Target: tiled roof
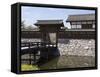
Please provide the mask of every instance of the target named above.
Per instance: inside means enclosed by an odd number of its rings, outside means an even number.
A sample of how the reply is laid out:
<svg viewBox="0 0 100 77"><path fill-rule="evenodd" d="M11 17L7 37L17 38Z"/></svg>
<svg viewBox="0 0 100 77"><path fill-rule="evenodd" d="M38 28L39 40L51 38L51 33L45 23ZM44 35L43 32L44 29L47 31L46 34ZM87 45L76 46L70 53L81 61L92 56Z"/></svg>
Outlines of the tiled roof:
<svg viewBox="0 0 100 77"><path fill-rule="evenodd" d="M67 21L65 22L77 21L86 21L91 20L95 20L95 14L80 14L78 15L69 15Z"/></svg>
<svg viewBox="0 0 100 77"><path fill-rule="evenodd" d="M37 26L42 25L46 25L44 24L48 25L52 25L59 24L63 25L63 20L39 20L34 24Z"/></svg>

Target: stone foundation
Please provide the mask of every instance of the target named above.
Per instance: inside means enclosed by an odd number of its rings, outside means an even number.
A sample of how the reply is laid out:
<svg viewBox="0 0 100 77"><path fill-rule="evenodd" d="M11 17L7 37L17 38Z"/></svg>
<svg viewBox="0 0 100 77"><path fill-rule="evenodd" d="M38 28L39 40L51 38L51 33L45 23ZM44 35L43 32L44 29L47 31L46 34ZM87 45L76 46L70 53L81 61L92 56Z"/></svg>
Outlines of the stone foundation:
<svg viewBox="0 0 100 77"><path fill-rule="evenodd" d="M95 56L95 40L93 39L59 39L58 42L58 48L60 52L60 55L72 55L85 56Z"/></svg>

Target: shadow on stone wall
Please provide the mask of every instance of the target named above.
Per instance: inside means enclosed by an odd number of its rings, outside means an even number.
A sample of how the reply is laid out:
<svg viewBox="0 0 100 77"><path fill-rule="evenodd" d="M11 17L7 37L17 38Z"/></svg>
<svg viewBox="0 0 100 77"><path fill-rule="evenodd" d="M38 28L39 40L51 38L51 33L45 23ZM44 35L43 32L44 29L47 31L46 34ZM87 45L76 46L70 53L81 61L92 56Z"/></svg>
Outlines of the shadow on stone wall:
<svg viewBox="0 0 100 77"><path fill-rule="evenodd" d="M69 44L70 42L70 40L68 39L58 39L58 42L62 44Z"/></svg>

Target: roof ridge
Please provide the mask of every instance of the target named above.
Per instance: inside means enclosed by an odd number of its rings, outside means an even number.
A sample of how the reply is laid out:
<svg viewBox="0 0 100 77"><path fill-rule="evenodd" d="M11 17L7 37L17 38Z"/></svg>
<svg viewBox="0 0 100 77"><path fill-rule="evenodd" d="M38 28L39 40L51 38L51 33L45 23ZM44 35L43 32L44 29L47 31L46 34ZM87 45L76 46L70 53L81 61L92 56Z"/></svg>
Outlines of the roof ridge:
<svg viewBox="0 0 100 77"><path fill-rule="evenodd" d="M58 19L60 20L56 19L58 20L53 20L49 19L51 20L36 20L39 21L63 21L63 19Z"/></svg>
<svg viewBox="0 0 100 77"><path fill-rule="evenodd" d="M95 13L90 13L92 14L81 14L69 15L70 16L79 16L90 15L95 15Z"/></svg>

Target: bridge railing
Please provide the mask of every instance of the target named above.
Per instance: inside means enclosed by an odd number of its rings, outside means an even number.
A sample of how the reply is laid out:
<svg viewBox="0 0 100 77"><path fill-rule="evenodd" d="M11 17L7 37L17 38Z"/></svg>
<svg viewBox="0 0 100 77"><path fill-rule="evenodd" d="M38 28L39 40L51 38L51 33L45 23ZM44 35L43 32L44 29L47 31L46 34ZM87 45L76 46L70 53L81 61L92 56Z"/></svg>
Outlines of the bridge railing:
<svg viewBox="0 0 100 77"><path fill-rule="evenodd" d="M44 47L57 47L57 45L55 44L43 42L23 42L25 43L21 43L21 47L30 47L28 48L34 47L34 46L39 48Z"/></svg>

